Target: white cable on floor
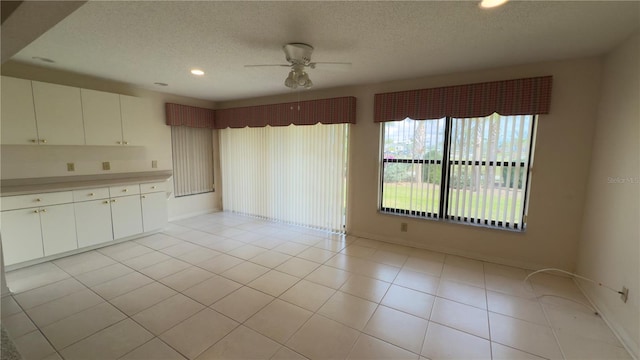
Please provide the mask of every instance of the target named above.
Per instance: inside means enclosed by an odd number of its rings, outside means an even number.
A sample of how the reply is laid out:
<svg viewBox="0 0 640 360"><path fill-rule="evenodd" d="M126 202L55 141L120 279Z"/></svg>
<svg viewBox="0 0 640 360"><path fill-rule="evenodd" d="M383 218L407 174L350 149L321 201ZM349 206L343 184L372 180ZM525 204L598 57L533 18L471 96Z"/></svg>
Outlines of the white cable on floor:
<svg viewBox="0 0 640 360"><path fill-rule="evenodd" d="M585 277L580 275L563 270L555 268L545 268L533 272L526 276L523 281L524 285L532 276L542 272L555 271L570 275L577 278L593 283L605 288L618 294L622 294L624 292L613 289L613 288L602 283ZM599 316L597 309L593 306L584 303L567 297L557 295L547 294L543 294L535 298L540 298L546 296L551 296L561 298L575 302L591 309L594 313L594 314Z"/></svg>
<svg viewBox="0 0 640 360"><path fill-rule="evenodd" d="M525 277L524 282L526 283L530 277L534 275L542 272L551 271L555 271L567 274L580 279L593 283L608 289L614 292L619 294L623 294L623 292L621 291L616 290L613 288L602 283L567 271L555 268L546 268L544 269L538 270L531 273Z"/></svg>

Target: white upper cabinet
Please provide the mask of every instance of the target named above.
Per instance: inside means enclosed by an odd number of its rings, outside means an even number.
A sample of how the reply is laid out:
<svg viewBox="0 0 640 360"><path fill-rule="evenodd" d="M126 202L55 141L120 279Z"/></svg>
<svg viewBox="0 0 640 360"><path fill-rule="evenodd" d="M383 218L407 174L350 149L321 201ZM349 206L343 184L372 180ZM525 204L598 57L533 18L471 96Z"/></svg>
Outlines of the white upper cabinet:
<svg viewBox="0 0 640 360"><path fill-rule="evenodd" d="M122 137L122 129L119 94L110 93L85 89L81 89L82 108L86 145L121 145L123 140Z"/></svg>
<svg viewBox="0 0 640 360"><path fill-rule="evenodd" d="M42 143L53 145L85 145L83 120L80 89L78 88L54 84L32 81L33 95L39 140Z"/></svg>
<svg viewBox="0 0 640 360"><path fill-rule="evenodd" d="M36 144L38 141L31 82L32 81L3 76L1 79L1 144L16 144L21 145Z"/></svg>
<svg viewBox="0 0 640 360"><path fill-rule="evenodd" d="M147 141L148 143L149 129L150 124L153 124L153 119L150 119L150 114L152 114L149 101L145 99L131 96L120 95L121 112L122 116L123 140L127 145L133 145L140 146L145 145Z"/></svg>
<svg viewBox="0 0 640 360"><path fill-rule="evenodd" d="M152 102L147 99L137 97L48 83L2 76L1 123L2 127L0 144L15 145L69 145L144 146L149 144L149 139L156 135L150 132L156 126Z"/></svg>

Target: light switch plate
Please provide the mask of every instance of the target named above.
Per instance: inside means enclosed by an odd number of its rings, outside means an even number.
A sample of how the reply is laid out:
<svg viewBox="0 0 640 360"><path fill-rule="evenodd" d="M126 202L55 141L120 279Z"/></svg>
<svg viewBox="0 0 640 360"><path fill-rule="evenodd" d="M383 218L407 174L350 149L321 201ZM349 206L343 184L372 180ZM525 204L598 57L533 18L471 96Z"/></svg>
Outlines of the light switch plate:
<svg viewBox="0 0 640 360"><path fill-rule="evenodd" d="M70 171L75 171L75 167L74 163L67 163L67 171L72 172Z"/></svg>
<svg viewBox="0 0 640 360"><path fill-rule="evenodd" d="M111 169L110 164L110 162L103 162L102 165L102 169L105 170L109 170Z"/></svg>

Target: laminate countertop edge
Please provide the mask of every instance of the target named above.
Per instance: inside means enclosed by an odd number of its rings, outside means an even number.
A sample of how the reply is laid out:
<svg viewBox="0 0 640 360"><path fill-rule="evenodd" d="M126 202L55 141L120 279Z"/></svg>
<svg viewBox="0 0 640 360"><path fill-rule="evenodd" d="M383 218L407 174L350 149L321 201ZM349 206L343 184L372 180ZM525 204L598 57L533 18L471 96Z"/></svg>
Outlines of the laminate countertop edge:
<svg viewBox="0 0 640 360"><path fill-rule="evenodd" d="M38 178L16 179L6 179L0 180L0 196L10 196L73 190L122 185L137 183L144 183L166 181L173 175L171 170L163 171L141 172L129 173L122 173L103 175L86 175L59 177Z"/></svg>

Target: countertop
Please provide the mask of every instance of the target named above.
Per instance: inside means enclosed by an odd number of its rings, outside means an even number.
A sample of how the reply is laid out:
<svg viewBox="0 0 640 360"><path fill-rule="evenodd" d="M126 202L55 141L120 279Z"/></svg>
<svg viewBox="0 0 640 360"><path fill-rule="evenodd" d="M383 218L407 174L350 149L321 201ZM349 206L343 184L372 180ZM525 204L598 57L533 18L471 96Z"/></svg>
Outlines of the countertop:
<svg viewBox="0 0 640 360"><path fill-rule="evenodd" d="M21 195L81 189L122 185L134 183L142 183L164 181L168 180L172 175L172 170L126 173L121 173L102 175L87 175L41 178L15 179L6 179L0 180L0 196L6 196Z"/></svg>

